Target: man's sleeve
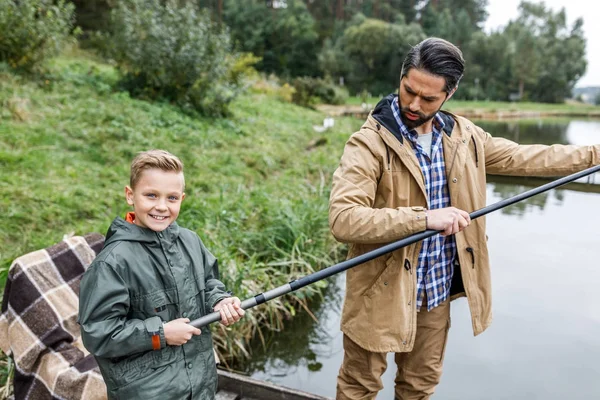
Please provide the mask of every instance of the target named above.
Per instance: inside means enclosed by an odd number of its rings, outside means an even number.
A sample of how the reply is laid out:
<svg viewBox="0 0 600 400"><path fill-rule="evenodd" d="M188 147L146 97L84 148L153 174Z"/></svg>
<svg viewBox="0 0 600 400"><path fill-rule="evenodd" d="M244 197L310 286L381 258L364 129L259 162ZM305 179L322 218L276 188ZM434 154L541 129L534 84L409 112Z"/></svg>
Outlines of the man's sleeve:
<svg viewBox="0 0 600 400"><path fill-rule="evenodd" d="M600 145L587 146L567 145L556 144L552 145L520 145L507 139L491 136L488 132L483 132L484 142L486 172L490 174L518 176L547 176L554 177L568 175L591 167L600 164Z"/></svg>
<svg viewBox="0 0 600 400"><path fill-rule="evenodd" d="M334 173L329 205L329 223L332 234L340 242L360 243L367 244L386 243L403 238L426 229L425 209L420 207L374 208L376 194L379 180L382 173L382 161L377 158L367 137L359 132L354 134L346 144L339 166Z"/></svg>

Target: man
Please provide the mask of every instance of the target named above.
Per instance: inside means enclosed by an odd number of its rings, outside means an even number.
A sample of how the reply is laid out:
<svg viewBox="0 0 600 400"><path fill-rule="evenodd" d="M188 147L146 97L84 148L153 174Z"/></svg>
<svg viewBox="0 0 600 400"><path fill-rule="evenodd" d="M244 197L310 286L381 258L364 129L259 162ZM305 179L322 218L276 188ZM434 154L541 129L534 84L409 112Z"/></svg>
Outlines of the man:
<svg viewBox="0 0 600 400"><path fill-rule="evenodd" d="M429 399L440 380L447 336L450 325L450 300L467 296L474 334L481 334L491 323L491 285L484 217L471 222L468 213L486 206L486 174L553 176L566 175L600 163L600 146L542 145L519 145L506 139L493 137L466 119L439 109L456 91L464 70L462 52L450 42L430 37L412 48L404 59L398 95L390 95L380 101L360 130L352 135L346 144L338 169L334 173L330 201L329 224L335 239L349 244L349 258L355 257L388 243L427 229L441 230L441 234L375 259L347 271L347 284L341 326L344 337L344 358L337 381L337 399L373 399L382 388L381 377L386 368L386 353L394 352L398 371L395 381L395 396L400 400Z"/></svg>

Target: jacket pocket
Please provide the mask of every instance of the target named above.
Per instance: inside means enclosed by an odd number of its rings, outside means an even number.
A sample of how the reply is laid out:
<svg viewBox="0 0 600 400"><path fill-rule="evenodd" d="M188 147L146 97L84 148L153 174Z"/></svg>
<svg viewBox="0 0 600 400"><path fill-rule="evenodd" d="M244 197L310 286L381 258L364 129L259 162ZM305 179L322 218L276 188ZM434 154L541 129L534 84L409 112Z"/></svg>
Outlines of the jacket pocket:
<svg viewBox="0 0 600 400"><path fill-rule="evenodd" d="M112 365L109 374L109 379L115 384L109 389L116 392L117 398L124 399L137 398L148 389L149 385L153 382L164 381L165 377L163 372L167 366L177 361L181 356L181 348L178 346L168 346L158 351L149 351L128 357Z"/></svg>
<svg viewBox="0 0 600 400"><path fill-rule="evenodd" d="M392 252L385 261L385 263L381 271L370 286L364 293L364 296L371 297L379 290L381 290L381 286L385 287L389 285L389 282L386 280L389 275L389 272L393 267L395 263L395 258Z"/></svg>
<svg viewBox="0 0 600 400"><path fill-rule="evenodd" d="M177 294L175 288L164 290L160 290L147 293L132 299L132 306L134 313L142 314L144 319L154 316L159 316L163 322L168 322L177 318L178 311L177 302Z"/></svg>
<svg viewBox="0 0 600 400"><path fill-rule="evenodd" d="M109 370L109 380L113 382L113 389L119 389L135 382L148 374L149 369L154 363L155 358L152 350L122 358L110 365Z"/></svg>

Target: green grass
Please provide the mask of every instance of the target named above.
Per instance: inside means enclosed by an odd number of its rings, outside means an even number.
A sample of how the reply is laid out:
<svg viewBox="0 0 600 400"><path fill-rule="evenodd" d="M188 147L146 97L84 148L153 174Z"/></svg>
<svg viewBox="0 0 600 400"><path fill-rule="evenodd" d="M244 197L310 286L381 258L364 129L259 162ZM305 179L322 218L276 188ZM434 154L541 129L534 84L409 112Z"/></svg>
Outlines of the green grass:
<svg viewBox="0 0 600 400"><path fill-rule="evenodd" d="M274 96L258 93L241 96L231 105L232 115L229 119L210 119L185 114L170 104L152 103L134 99L124 92L115 91L118 74L114 68L81 53L54 60L46 77L38 82L16 75L0 64L0 157L0 207L5 214L5 223L0 226L0 284L4 285L9 265L17 256L58 243L66 234L81 235L92 231L104 233L113 219L129 210L124 198L124 187L128 182L130 161L137 152L153 148L165 149L179 156L185 164L186 196L178 223L197 232L220 261L222 280L242 299L281 285L339 260L343 248L332 239L327 227L327 205L331 178L348 136L360 126L360 121L349 118L337 119L335 129L322 133L313 132L312 125L321 125L323 114L279 101ZM324 286L323 282L255 308L243 324L237 324L224 335L225 328L217 328L216 340L222 357L237 357L243 355L245 343L256 333L259 326L274 330L283 329L283 322ZM324 138L326 144L307 150L309 142Z"/></svg>

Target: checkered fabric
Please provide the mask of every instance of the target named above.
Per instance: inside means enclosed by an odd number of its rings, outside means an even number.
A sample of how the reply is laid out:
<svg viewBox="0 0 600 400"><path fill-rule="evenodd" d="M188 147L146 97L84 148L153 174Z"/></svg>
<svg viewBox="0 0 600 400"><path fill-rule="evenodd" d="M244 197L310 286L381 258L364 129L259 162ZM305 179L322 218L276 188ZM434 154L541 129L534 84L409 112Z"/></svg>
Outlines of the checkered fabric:
<svg viewBox="0 0 600 400"><path fill-rule="evenodd" d="M454 236L443 236L438 234L432 237L424 239L418 260L417 273L417 310L421 308L425 293L427 294L427 309L430 310L447 300L449 296L453 272L453 263L456 253L456 244ZM431 155L425 154L417 139L418 134L413 130L408 130L402 121L400 115L400 109L397 96L392 102L392 109L394 116L403 135L412 145L424 176L428 199L428 209L432 210L451 206L447 182L445 165L443 153L442 130L445 124L437 113L434 118Z"/></svg>
<svg viewBox="0 0 600 400"><path fill-rule="evenodd" d="M0 318L0 348L13 359L15 364L14 393L16 399L63 399L68 400L83 399L87 400L106 399L106 387L95 361L83 346L77 321L79 286L82 275L102 246L105 238L101 235L94 233L83 236L74 236L46 249L33 252L17 258L10 267L4 293Z"/></svg>

